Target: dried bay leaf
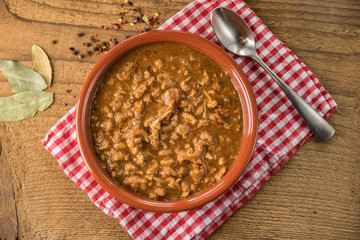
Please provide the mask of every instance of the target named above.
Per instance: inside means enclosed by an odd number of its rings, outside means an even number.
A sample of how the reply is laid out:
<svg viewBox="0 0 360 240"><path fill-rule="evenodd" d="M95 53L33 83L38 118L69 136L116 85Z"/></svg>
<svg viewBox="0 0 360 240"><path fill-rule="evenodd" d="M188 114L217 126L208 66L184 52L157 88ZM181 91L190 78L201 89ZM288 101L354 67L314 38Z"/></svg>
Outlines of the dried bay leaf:
<svg viewBox="0 0 360 240"><path fill-rule="evenodd" d="M18 93L8 97L0 98L0 121L14 121L21 120L27 118L32 117L36 114L37 110L43 111L49 107L53 102L53 93L49 92L33 90L34 91L26 91Z"/></svg>
<svg viewBox="0 0 360 240"><path fill-rule="evenodd" d="M44 90L47 86L40 74L28 67L24 65L14 61L6 60L0 60L0 70L6 79L9 81L10 87L13 92L17 92L33 90Z"/></svg>
<svg viewBox="0 0 360 240"><path fill-rule="evenodd" d="M32 47L32 59L37 71L43 78L49 87L51 86L52 78L52 70L49 58L48 57L44 50L40 47L38 45L34 44Z"/></svg>

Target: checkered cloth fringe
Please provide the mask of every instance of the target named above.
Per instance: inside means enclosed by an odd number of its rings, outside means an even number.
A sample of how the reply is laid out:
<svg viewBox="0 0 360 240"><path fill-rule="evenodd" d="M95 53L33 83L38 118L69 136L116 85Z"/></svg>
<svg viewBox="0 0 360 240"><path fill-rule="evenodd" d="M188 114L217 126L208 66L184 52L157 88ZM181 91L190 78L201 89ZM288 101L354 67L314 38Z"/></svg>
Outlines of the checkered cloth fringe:
<svg viewBox="0 0 360 240"><path fill-rule="evenodd" d="M203 239L209 235L218 227L236 210L256 193L259 189L294 153L311 135L310 131L282 91L266 72L252 60L231 55L236 61L245 73L252 85L257 101L259 117L259 133L254 153L245 171L235 184L221 196L213 201L197 209L183 212L166 214L149 212L133 208L117 200L104 190L92 177L86 167L80 153L76 138L76 128L75 124L76 106L62 118L50 130L42 142L44 148L54 155L63 170L82 190L86 192L93 203L108 215L116 218L134 239ZM255 35L257 51L265 63L315 109L326 118L337 108L336 104L314 75L297 56L292 53L261 21L243 1L216 0L196 0L164 23L160 28L167 30L178 30L194 33L210 40L220 45L212 29L210 21L210 11L219 6L228 7L236 12L248 23Z"/></svg>

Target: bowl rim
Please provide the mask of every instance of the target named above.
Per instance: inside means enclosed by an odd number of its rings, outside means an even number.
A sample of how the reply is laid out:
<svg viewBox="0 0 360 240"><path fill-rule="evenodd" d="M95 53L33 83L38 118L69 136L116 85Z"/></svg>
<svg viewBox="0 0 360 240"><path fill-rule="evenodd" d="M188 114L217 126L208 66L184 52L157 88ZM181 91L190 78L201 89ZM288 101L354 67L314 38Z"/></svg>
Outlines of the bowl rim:
<svg viewBox="0 0 360 240"><path fill-rule="evenodd" d="M224 50L214 43L204 38L194 34L185 32L170 30L156 30L137 35L125 40L117 45L104 55L100 59L94 66L87 77L81 89L76 116L76 133L81 155L91 175L100 186L116 199L133 207L153 212L178 212L193 209L202 206L218 197L231 187L241 175L245 169L252 155L256 142L258 127L258 123L257 106L253 90L248 80L243 72L236 63ZM90 138L89 123L89 115L93 96L104 75L112 64L123 55L136 48L144 45L158 42L167 42L176 43L188 46L207 55L220 65L230 76L239 94L243 113L243 130L242 143L237 158L222 179L209 188L188 198L171 201L159 201L143 198L127 190L116 183L111 178L101 167L93 150Z"/></svg>

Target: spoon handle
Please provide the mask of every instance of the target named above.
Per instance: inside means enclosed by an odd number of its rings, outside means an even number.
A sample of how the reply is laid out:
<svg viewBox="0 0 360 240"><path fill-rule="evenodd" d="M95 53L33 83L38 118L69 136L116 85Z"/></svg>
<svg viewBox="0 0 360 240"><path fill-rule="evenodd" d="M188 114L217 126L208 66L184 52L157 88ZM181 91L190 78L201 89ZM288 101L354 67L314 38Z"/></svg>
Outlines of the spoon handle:
<svg viewBox="0 0 360 240"><path fill-rule="evenodd" d="M250 56L255 60L266 70L285 93L307 125L314 134L319 140L319 141L324 142L332 137L335 132L334 128L323 118L307 103L295 92L274 73L260 58L257 54L256 56Z"/></svg>

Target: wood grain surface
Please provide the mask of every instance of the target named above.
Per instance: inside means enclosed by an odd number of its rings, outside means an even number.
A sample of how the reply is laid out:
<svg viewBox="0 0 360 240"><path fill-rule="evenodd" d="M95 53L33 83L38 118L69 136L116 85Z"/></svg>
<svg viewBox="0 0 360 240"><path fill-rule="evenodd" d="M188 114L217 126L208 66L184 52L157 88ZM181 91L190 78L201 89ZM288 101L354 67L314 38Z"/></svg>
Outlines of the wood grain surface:
<svg viewBox="0 0 360 240"><path fill-rule="evenodd" d="M7 159L4 151L2 151L2 146L1 142L7 141L5 139L1 139L0 144L0 239L15 239L17 235L17 223L18 225L17 217L15 199L13 187L12 180L11 170ZM0 128L1 135L5 135L2 129Z"/></svg>
<svg viewBox="0 0 360 240"><path fill-rule="evenodd" d="M246 2L272 31L307 64L338 103L339 108L328 120L336 129L336 135L326 143L320 143L312 137L301 147L283 168L264 185L257 194L253 197L212 234L208 239L360 239L360 231L360 63L360 2L356 0L247 0ZM12 59L31 66L31 46L36 43L48 53L54 70L54 78L51 90L55 92L55 102L47 111L38 113L34 118L16 122L0 122L1 167L0 174L0 207L0 225L4 219L16 220L8 223L21 239L132 239L116 220L107 216L90 201L85 193L65 175L54 158L41 147L41 140L47 131L76 103L82 83L99 56L78 59L67 49L74 46L83 54L87 49L81 44L88 40L89 36L98 33L100 39L107 40L111 35L119 40L138 33L144 26L140 24L133 26L126 25L122 30L103 30L102 25L110 26L118 21L119 4L109 0L88 1L56 0L1 0L0 5L0 59ZM192 0L134 0L135 6L159 13L160 24L188 4ZM0 74L0 98L11 94L8 84ZM0 228L0 239L14 239L16 235L2 224ZM14 188L16 208L12 201L4 202L2 196L11 196L11 181ZM86 36L80 38L75 35L82 31ZM9 168L2 167L5 158ZM51 42L57 40L56 45Z"/></svg>

